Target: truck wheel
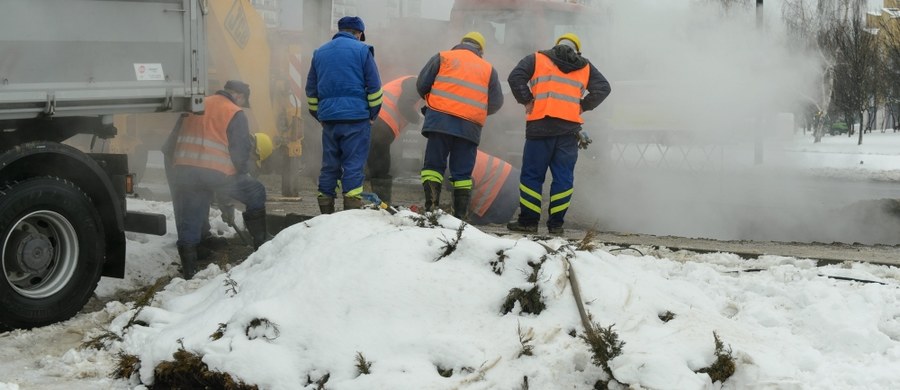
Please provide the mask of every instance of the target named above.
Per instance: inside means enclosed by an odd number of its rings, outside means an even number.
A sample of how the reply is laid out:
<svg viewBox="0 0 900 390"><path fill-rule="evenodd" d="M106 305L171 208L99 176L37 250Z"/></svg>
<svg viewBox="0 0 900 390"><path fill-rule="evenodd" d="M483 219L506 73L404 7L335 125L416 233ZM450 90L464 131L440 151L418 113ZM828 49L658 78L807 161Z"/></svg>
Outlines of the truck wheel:
<svg viewBox="0 0 900 390"><path fill-rule="evenodd" d="M99 215L89 197L72 183L55 177L41 177L8 184L0 192L0 243L2 247L0 290L0 329L27 328L42 326L71 318L81 309L91 296L98 283L102 271L104 237Z"/></svg>

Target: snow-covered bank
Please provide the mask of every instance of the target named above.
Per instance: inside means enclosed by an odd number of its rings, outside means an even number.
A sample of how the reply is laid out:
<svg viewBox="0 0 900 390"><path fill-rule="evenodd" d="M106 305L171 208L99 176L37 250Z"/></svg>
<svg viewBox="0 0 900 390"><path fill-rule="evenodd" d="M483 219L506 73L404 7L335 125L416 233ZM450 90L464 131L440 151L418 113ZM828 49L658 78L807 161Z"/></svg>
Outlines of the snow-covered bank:
<svg viewBox="0 0 900 390"><path fill-rule="evenodd" d="M114 301L98 312L83 314L70 321L35 331L14 331L0 336L2 355L20 357L0 363L0 383L28 388L128 388L153 381L152 366L169 358L179 346L203 356L210 368L224 371L263 388L299 388L329 373L328 389L411 388L520 388L526 375L531 388L589 388L605 375L593 365L587 344L569 332L583 333L562 258L570 256L579 278L586 307L598 324L613 327L625 344L623 354L610 363L617 379L648 388L845 388L892 389L900 386L900 270L863 264L821 269L802 259L768 257L748 262L728 254L695 255L674 260L599 249L592 252L556 249L569 243L556 239L539 243L521 238L496 238L467 225L454 252L440 259L447 243L455 243L459 221L444 215L437 227L417 227L417 216L407 212L393 216L369 209L319 217L288 229L226 274L212 265L192 281L173 280L138 317L145 325L121 329L134 313L125 305ZM712 384L707 375L693 372L713 362L713 331L732 349L737 365L736 374L723 384ZM501 308L511 288L529 289L537 284L546 307L539 315L524 313L518 303L505 315ZM140 373L129 381L108 379L116 353L136 354L142 361ZM76 349L75 345L107 328L125 336L102 351ZM826 271L884 282L864 284L821 277ZM533 355L521 355L520 330L533 330ZM129 259L139 262L154 253L129 242ZM358 375L355 365L358 352L372 363L370 375ZM138 209L166 208L165 204L133 200L129 206ZM173 251L171 235L158 240L158 252ZM676 316L666 323L659 317L668 310ZM158 269L159 274L174 273L169 264ZM220 339L209 338L226 323ZM451 377L442 377L437 370L454 370ZM536 284L527 279L538 268ZM734 272L750 268L764 269L758 272ZM54 349L34 347L53 343Z"/></svg>

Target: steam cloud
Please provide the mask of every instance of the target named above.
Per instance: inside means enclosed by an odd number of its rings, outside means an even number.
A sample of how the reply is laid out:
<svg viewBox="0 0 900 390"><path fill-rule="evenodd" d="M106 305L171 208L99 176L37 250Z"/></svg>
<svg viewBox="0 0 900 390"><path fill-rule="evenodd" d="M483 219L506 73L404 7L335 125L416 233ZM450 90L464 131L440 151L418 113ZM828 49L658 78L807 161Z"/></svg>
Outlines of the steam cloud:
<svg viewBox="0 0 900 390"><path fill-rule="evenodd" d="M386 81L402 74L416 74L430 56L455 44L466 30L479 30L488 40L484 57L496 67L505 89L508 73L523 56L552 46L554 38L563 32L575 32L581 37L584 55L612 82L612 94L597 110L585 114L586 128L596 142L578 158L574 199L567 220L605 230L726 239L796 241L898 243L900 223L881 209L853 203L867 200L868 194L841 182L812 178L783 147L794 131L794 117L802 112L804 99L817 96L820 65L817 55L787 48L778 1L766 2L764 24L759 26L754 7L734 8L726 13L713 2L688 0L676 1L631 0L627 1L597 1L599 13L580 15L545 13L540 20L519 11L489 15L465 21L464 26L404 19L368 36L376 48L380 70ZM519 164L524 136L524 113L508 92L503 110L489 118L482 135L481 149ZM394 155L400 155L399 147L405 143L395 142ZM384 53L406 53L399 58ZM417 133L403 137L422 138ZM545 196L551 179L548 174Z"/></svg>

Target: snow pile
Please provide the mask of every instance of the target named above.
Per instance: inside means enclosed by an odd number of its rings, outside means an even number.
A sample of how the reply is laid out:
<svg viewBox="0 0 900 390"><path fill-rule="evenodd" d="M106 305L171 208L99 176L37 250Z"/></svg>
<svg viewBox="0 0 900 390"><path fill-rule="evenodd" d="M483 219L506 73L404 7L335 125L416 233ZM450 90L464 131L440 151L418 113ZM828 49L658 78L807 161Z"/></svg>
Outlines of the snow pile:
<svg viewBox="0 0 900 390"><path fill-rule="evenodd" d="M227 274L211 266L189 282L177 279L158 294L152 307L144 307L137 318L144 324L123 328L135 311L127 311L114 320L109 329L125 336L118 348L141 358L140 382L152 384L154 367L182 347L201 356L211 370L226 372L247 383L270 389L314 388L328 374L327 389L430 388L503 389L522 388L526 376L530 388L590 388L606 375L592 363L589 347L575 334L584 334L566 272L564 257L569 256L579 279L585 306L597 325L613 327L625 344L623 354L609 363L617 380L652 388L704 389L714 386L707 375L694 372L714 362L714 331L733 351L738 371L724 384L729 388L767 387L784 388L899 388L900 380L900 291L895 280L887 285L850 283L821 277L811 262L770 257L750 265L766 269L752 273L728 272L749 265L732 255L706 255L706 263L682 262L603 251L583 252L561 239L536 242L526 238L496 238L468 225L460 231L460 221L444 214L435 226L420 216L405 211L393 216L374 210L356 210L318 217L286 229ZM546 308L538 314L523 313L520 303L504 314L503 306L511 289L528 290L538 285ZM520 333L534 332L532 355L524 355ZM370 374L360 375L356 365L359 354L371 363ZM675 318L665 323L660 315L671 311Z"/></svg>

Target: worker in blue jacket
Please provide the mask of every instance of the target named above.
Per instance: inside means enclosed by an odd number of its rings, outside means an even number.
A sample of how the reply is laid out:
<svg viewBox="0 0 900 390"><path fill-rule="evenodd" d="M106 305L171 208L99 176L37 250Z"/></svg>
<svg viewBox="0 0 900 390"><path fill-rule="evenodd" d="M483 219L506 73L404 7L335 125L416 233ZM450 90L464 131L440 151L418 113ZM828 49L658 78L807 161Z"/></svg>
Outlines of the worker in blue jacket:
<svg viewBox="0 0 900 390"><path fill-rule="evenodd" d="M307 80L306 91L310 113L322 124L322 165L319 178L317 198L321 213L328 214L335 212L336 189L339 181L343 192L343 202L344 210L361 208L365 166L370 144L372 122L378 117L382 102L382 88L379 74L374 58L374 47L365 44L365 27L361 18L346 16L338 21L338 31L331 40L314 51L312 61Z"/></svg>

